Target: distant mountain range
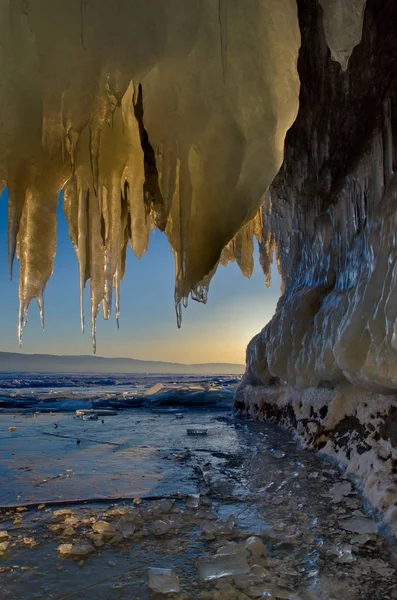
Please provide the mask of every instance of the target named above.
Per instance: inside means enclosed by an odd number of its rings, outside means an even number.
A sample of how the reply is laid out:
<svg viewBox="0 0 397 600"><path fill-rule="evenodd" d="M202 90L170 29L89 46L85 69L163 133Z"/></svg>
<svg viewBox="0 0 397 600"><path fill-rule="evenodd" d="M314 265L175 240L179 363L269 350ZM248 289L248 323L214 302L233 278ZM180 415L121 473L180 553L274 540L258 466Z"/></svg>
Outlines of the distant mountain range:
<svg viewBox="0 0 397 600"><path fill-rule="evenodd" d="M154 361L146 361L129 358L109 358L86 355L55 355L0 352L0 372L81 373L119 373L182 374L242 374L245 369L244 365L228 363L189 364Z"/></svg>

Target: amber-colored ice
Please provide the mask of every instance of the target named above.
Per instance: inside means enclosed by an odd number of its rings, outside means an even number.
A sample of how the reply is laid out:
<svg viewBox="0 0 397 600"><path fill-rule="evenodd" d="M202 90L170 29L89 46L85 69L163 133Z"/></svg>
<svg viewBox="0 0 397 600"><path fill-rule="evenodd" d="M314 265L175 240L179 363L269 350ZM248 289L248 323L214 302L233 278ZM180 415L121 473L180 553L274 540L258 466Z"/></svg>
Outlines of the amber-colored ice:
<svg viewBox="0 0 397 600"><path fill-rule="evenodd" d="M56 244L56 207L61 189L71 239L79 262L81 296L88 280L90 284L92 329L95 333L95 320L100 304L107 319L114 303L119 313L120 280L124 277L127 240L138 257L146 251L152 226L165 230L175 256L177 312L192 291L194 299L205 300L206 289L224 248L235 238L222 260L235 257L246 275L252 271L250 234L256 225L238 231L256 215L264 195L282 163L285 134L297 115L299 88L297 65L300 36L295 0L65 0L0 0L0 179L9 190L9 251L10 269L16 252L20 261L20 335L33 297L42 305L43 291L52 273Z"/></svg>

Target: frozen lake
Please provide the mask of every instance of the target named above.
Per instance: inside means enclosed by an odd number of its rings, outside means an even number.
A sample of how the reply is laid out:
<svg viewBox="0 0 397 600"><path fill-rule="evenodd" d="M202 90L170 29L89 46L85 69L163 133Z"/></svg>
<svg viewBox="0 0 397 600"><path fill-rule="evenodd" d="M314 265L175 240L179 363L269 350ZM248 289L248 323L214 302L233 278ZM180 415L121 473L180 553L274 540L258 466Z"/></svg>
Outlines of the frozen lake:
<svg viewBox="0 0 397 600"><path fill-rule="evenodd" d="M179 578L180 591L170 597L185 600L268 598L358 600L397 598L396 556L394 546L377 527L376 516L371 515L358 490L342 476L337 466L300 447L290 434L273 425L239 418L218 402L204 408L183 405L158 404L118 410L116 415L98 414L96 420L84 420L71 410L61 410L41 412L32 406L0 410L0 473L2 484L0 491L0 551L5 541L1 558L2 600L77 600L144 599L161 597L148 587L148 567L171 568ZM244 546L252 535L258 536L266 551L253 556ZM215 387L214 382L196 380L190 384L193 397L199 386ZM185 386L186 382L165 381L159 395L169 394L170 385ZM112 537L96 533L103 520L112 530ZM143 384L135 382L134 394L153 386L152 380ZM89 548L87 556L72 556L70 548L80 549ZM131 390L132 383L118 386L118 397ZM108 390L96 389L94 394L103 399L115 386ZM49 385L47 392L30 386L31 394L51 394ZM187 429L206 431L206 435L189 435ZM236 384L217 381L216 386L222 388Z"/></svg>

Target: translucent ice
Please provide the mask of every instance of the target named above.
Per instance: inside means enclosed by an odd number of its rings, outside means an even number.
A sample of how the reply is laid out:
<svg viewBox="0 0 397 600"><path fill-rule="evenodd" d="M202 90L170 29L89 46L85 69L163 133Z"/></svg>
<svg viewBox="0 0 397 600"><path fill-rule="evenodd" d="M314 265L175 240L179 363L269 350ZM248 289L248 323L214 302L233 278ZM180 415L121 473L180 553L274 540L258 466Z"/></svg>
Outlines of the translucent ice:
<svg viewBox="0 0 397 600"><path fill-rule="evenodd" d="M348 519L339 521L339 526L347 531L352 532L358 534L372 534L377 532L377 527L374 521L368 518L362 517L355 517Z"/></svg>
<svg viewBox="0 0 397 600"><path fill-rule="evenodd" d="M171 569L155 568L149 568L149 588L156 592L164 594L173 593L178 593L180 589L179 578Z"/></svg>
<svg viewBox="0 0 397 600"><path fill-rule="evenodd" d="M249 571L249 567L246 561L246 554L245 549L237 548L236 551L229 554L220 554L210 557L204 557L199 559L199 566L200 576L203 581L209 581L222 578L231 575L236 575L243 574Z"/></svg>

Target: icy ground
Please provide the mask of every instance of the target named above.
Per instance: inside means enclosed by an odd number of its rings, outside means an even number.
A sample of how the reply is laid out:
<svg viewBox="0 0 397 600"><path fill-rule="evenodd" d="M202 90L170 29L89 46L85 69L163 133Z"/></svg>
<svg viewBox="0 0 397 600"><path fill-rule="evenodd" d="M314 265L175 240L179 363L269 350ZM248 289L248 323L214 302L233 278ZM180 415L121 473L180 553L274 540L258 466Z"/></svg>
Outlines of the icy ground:
<svg viewBox="0 0 397 600"><path fill-rule="evenodd" d="M288 433L272 425L240 419L227 410L162 407L127 409L115 414L99 415L96 420L84 420L72 412L44 412L7 410L0 413L0 475L2 483L0 494L0 552L1 600L142 600L166 597L184 599L210 599L285 598L307 600L384 600L397 598L397 557L393 544L379 531L357 491L340 473L337 467L298 446ZM206 435L188 435L187 430L207 431Z"/></svg>

